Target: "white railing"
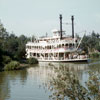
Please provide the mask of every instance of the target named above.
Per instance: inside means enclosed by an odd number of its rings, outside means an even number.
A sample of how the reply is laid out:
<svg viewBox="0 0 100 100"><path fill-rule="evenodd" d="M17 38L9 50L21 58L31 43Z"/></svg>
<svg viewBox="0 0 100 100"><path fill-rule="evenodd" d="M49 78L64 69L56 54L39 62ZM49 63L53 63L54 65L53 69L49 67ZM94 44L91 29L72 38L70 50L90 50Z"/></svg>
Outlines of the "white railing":
<svg viewBox="0 0 100 100"><path fill-rule="evenodd" d="M50 45L63 44L68 43L68 44L71 43L75 43L75 41L73 40L53 40L55 41L51 40L53 41L46 41L34 42L29 42L25 45L32 46L36 46L47 45L45 46Z"/></svg>
<svg viewBox="0 0 100 100"><path fill-rule="evenodd" d="M71 52L76 50L76 48L58 48L54 49L29 49L25 50L28 52L37 53L48 53L61 52Z"/></svg>

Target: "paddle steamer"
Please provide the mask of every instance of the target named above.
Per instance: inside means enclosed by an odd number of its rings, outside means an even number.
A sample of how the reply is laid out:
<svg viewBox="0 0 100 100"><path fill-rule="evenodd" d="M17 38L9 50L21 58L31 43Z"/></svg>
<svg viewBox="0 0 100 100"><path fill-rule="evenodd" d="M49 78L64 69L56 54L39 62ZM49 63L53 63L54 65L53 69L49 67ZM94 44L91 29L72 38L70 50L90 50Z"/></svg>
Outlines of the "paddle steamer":
<svg viewBox="0 0 100 100"><path fill-rule="evenodd" d="M79 52L81 51L79 47L80 47L80 42L81 44L82 39L74 37L74 16L71 17L72 23L72 36L65 36L65 31L62 30L62 15L60 15L60 30L55 29L51 32L53 32L53 36L51 37L44 37L36 39L33 41L27 43L26 46L26 56L27 58L31 58L33 57L37 59L39 60L37 61L48 62L73 62L88 61L88 56L85 54L80 54Z"/></svg>

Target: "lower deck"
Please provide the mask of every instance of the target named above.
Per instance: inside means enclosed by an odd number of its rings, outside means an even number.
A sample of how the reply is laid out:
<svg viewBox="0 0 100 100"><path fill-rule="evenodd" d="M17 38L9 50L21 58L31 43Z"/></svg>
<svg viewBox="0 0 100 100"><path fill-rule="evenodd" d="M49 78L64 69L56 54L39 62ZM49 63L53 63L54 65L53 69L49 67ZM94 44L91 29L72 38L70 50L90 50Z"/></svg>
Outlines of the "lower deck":
<svg viewBox="0 0 100 100"><path fill-rule="evenodd" d="M70 53L72 52L68 53L64 52L65 53L29 53L27 56L27 58L33 57L37 59L42 62L83 62L86 61L84 62L88 61L88 56L84 54L85 55L81 55L75 52Z"/></svg>

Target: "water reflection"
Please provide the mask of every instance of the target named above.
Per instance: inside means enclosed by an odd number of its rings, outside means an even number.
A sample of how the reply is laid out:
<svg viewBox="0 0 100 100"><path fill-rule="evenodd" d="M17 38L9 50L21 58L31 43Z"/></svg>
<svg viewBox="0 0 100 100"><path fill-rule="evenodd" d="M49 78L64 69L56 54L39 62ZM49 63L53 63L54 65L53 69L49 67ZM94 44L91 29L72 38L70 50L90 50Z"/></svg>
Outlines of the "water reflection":
<svg viewBox="0 0 100 100"><path fill-rule="evenodd" d="M0 98L1 100L5 100L6 97L9 97L9 91L10 93L9 86L8 77L6 77L6 74L2 72L0 74Z"/></svg>
<svg viewBox="0 0 100 100"><path fill-rule="evenodd" d="M88 69L89 71L88 67L89 69L89 64L88 63L84 64L80 64L76 63L78 64L68 63L51 63L45 62L47 63L43 62L40 62L42 63L39 63L38 67L32 67L28 69L27 70L30 77L38 77L43 84L47 83L47 81L48 81L52 78L50 77L55 77L56 75L55 70L55 66L57 68L61 67L61 66L65 68L65 72L67 68L70 72L71 71L78 76L79 76L80 81L83 83L88 79Z"/></svg>
<svg viewBox="0 0 100 100"><path fill-rule="evenodd" d="M24 84L27 78L27 72L25 69L24 71L22 70L18 71L10 71L0 72L0 100L3 100L11 98L10 97L11 90L10 92L11 86L11 82L14 84L16 84L16 79L19 79L21 84Z"/></svg>
<svg viewBox="0 0 100 100"><path fill-rule="evenodd" d="M54 74L54 69L53 71L54 67L52 66L47 65L50 63L39 63L39 65L35 67L32 67L27 69L28 75L30 77L33 79L35 78L39 78L36 80L40 82L37 83L42 82L42 83L45 82L47 79L48 81L49 76Z"/></svg>
<svg viewBox="0 0 100 100"><path fill-rule="evenodd" d="M53 74L50 75L49 82L48 80L45 84L45 86L47 86L49 90L53 92L52 95L50 95L51 98L55 100L70 100L68 99L73 100L85 100L89 99L90 100L95 100L93 99L97 100L97 98L100 98L100 93L99 95L100 91L99 89L100 83L100 74L99 76L100 68L99 70L100 66L100 63L98 62L92 62L88 64L74 64L66 63L68 64L60 63L54 64L52 63L47 65L53 66L54 67Z"/></svg>
<svg viewBox="0 0 100 100"><path fill-rule="evenodd" d="M44 81L49 80L47 79L51 76L55 76L54 73L55 75L54 68L54 67L58 67L59 69L60 66L64 66L65 67L71 71L72 71L77 74L78 74L78 76L82 77L82 72L84 71L85 72L88 68L88 64L80 64L66 63L52 63L44 62L40 62L38 66L29 68L27 69L28 73L30 76L31 77L35 77L33 76L41 78L39 79L44 82ZM80 79L82 79L81 77Z"/></svg>
<svg viewBox="0 0 100 100"><path fill-rule="evenodd" d="M62 66L66 68L71 71L72 71L79 76L80 80L81 80L85 77L83 77L89 69L89 64L88 63L84 64L80 64L76 63L78 64L68 63L51 63L45 62L47 63L43 62L40 62L42 63L38 63L40 64L36 67L32 67L27 69L28 73L30 76L31 77L35 77L33 76L38 77L39 77L40 80L44 82L45 81L49 79L49 77L54 76L55 76L54 67L58 67L58 69L61 65Z"/></svg>
<svg viewBox="0 0 100 100"><path fill-rule="evenodd" d="M84 82L87 81L89 76L88 71L93 71L100 73L100 65L99 61L95 61L97 62L85 63L48 63L42 62L37 65L31 66L33 67L28 68L25 70L12 71L4 72L0 72L0 100L49 100L49 95L53 92L49 92L48 89L45 94L45 89L46 86L44 85L49 85L50 82L53 77L54 79L57 75L56 71L55 73L55 68L58 68L60 72L61 71L60 67L63 67L65 72L68 71L74 73L77 77L78 75L79 79L84 86ZM41 86L41 88L38 87ZM43 86L44 88L42 88Z"/></svg>

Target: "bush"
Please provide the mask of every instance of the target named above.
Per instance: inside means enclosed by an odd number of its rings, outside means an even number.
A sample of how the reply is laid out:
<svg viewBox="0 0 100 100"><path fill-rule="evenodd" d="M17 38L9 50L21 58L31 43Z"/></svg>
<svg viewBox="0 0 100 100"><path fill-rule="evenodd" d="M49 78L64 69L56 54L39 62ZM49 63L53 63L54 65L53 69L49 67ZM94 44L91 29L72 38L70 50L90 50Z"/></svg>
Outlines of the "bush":
<svg viewBox="0 0 100 100"><path fill-rule="evenodd" d="M12 59L8 56L3 56L3 64L8 64L11 60Z"/></svg>
<svg viewBox="0 0 100 100"><path fill-rule="evenodd" d="M29 64L38 64L38 60L35 58L29 58L28 61Z"/></svg>
<svg viewBox="0 0 100 100"><path fill-rule="evenodd" d="M99 58L100 56L100 54L98 53L92 53L90 56L90 57L95 58Z"/></svg>
<svg viewBox="0 0 100 100"><path fill-rule="evenodd" d="M20 63L16 61L11 61L11 62L5 65L4 70L16 70L21 68L20 65Z"/></svg>

